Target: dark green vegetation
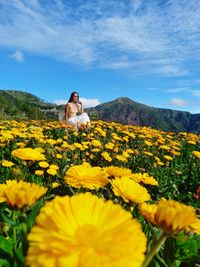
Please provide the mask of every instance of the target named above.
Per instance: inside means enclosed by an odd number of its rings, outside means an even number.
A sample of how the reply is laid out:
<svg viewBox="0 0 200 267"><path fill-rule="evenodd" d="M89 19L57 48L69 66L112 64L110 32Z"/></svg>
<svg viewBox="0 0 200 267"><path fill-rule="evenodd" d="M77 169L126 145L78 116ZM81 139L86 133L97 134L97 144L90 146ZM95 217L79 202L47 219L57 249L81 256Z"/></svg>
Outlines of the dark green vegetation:
<svg viewBox="0 0 200 267"><path fill-rule="evenodd" d="M118 123L142 126L149 126L155 129L159 129L167 131L173 131L177 132L181 131L192 132L199 134L200 132L200 114L192 114L188 112L157 108L151 107L134 101L126 97L122 97L115 100L101 104L93 108L86 109L91 119L120 122ZM63 117L64 111L64 105L59 106L51 103L48 103L31 94L19 91L9 90L0 90L0 119L34 119L57 120Z"/></svg>

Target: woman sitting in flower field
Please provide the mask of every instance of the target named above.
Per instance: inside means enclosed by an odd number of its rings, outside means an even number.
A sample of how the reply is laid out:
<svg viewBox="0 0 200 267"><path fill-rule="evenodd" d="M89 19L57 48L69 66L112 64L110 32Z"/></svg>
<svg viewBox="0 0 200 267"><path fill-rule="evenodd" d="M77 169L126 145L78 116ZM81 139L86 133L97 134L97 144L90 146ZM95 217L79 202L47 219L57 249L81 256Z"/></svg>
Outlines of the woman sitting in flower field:
<svg viewBox="0 0 200 267"><path fill-rule="evenodd" d="M76 130L87 127L90 125L90 120L87 114L88 113L85 113L83 109L82 102L79 101L79 94L76 92L72 92L67 104L66 103L65 112L65 120L67 125L72 126L73 126L74 130Z"/></svg>

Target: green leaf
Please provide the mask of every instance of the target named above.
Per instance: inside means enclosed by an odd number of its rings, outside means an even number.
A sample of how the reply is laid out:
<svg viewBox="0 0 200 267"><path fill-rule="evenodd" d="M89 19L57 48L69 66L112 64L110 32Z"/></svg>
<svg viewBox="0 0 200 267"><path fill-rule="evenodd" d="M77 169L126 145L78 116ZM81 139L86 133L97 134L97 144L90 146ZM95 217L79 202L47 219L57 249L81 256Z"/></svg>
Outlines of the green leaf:
<svg viewBox="0 0 200 267"><path fill-rule="evenodd" d="M16 265L17 263L16 267L26 267L25 261L25 257L24 257L22 248L21 246L19 247L15 250L14 251L14 258Z"/></svg>
<svg viewBox="0 0 200 267"><path fill-rule="evenodd" d="M0 267L10 267L10 265L9 261L8 261L4 259L0 259Z"/></svg>
<svg viewBox="0 0 200 267"><path fill-rule="evenodd" d="M1 215L5 222L13 226L16 226L18 224L10 218L4 213L2 211Z"/></svg>
<svg viewBox="0 0 200 267"><path fill-rule="evenodd" d="M42 199L40 199L35 205L32 209L29 215L28 216L27 224L28 230L29 231L35 222L35 219L38 214L40 210L40 209L44 203L44 200Z"/></svg>
<svg viewBox="0 0 200 267"><path fill-rule="evenodd" d="M10 241L10 240L5 239L5 237L1 236L0 237L0 250L4 252L6 252L4 253L12 256L12 245Z"/></svg>

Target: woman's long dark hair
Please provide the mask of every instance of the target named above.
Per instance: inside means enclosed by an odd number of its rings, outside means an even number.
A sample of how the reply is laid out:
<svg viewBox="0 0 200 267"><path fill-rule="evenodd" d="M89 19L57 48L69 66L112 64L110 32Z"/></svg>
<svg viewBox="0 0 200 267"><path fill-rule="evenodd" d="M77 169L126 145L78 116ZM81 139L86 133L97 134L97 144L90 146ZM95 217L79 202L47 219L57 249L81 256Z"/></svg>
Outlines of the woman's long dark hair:
<svg viewBox="0 0 200 267"><path fill-rule="evenodd" d="M78 97L77 98L77 103L79 100L79 94L75 91L73 92L72 92L70 97L68 101L69 102L73 102L73 98L76 93Z"/></svg>

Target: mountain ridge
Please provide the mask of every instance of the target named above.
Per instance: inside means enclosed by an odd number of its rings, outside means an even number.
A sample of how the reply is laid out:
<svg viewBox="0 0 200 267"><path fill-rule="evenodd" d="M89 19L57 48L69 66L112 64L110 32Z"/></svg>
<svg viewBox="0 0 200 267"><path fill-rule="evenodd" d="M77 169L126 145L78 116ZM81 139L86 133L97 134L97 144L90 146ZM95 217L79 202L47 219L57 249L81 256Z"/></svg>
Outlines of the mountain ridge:
<svg viewBox="0 0 200 267"><path fill-rule="evenodd" d="M103 103L93 108L88 108L87 111L91 117L95 117L102 120L119 122L125 124L130 124L144 126L149 126L158 129L169 131L191 131L196 133L200 133L200 114L193 114L189 112L185 111L179 111L170 109L158 108L153 107L134 101L129 98L125 97L121 97L109 102Z"/></svg>

